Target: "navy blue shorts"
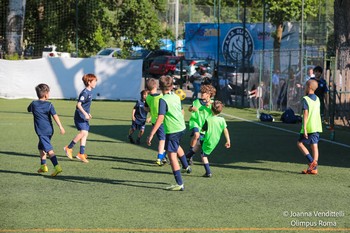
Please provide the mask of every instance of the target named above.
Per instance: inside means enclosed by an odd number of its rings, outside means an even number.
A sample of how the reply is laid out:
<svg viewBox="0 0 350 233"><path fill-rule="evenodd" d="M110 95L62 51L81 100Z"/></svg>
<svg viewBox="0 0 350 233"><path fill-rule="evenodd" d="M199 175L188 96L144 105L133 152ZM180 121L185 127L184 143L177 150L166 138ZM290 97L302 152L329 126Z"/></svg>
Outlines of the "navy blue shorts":
<svg viewBox="0 0 350 233"><path fill-rule="evenodd" d="M90 125L89 126L89 121L79 119L75 119L74 121L76 128L80 131L82 130L89 131Z"/></svg>
<svg viewBox="0 0 350 233"><path fill-rule="evenodd" d="M180 145L181 137L185 134L185 130L183 131L171 134L166 134L165 146L165 150L168 152L172 152L176 153Z"/></svg>
<svg viewBox="0 0 350 233"><path fill-rule="evenodd" d="M160 140L166 140L165 132L163 124L162 123L156 132L156 135L159 141ZM154 124L153 125L154 127Z"/></svg>
<svg viewBox="0 0 350 233"><path fill-rule="evenodd" d="M195 127L191 129L191 136L190 134L191 137L194 136L195 133L199 132L199 129L196 127Z"/></svg>
<svg viewBox="0 0 350 233"><path fill-rule="evenodd" d="M53 150L53 146L51 145L51 141L52 135L50 136L37 136L39 137L38 150L41 150L46 152L46 153L50 151L51 150Z"/></svg>
<svg viewBox="0 0 350 233"><path fill-rule="evenodd" d="M132 121L131 129L132 128L134 130L144 130L145 128L145 123L143 124L138 124L134 121Z"/></svg>
<svg viewBox="0 0 350 233"><path fill-rule="evenodd" d="M319 133L315 132L317 133L312 133L308 134L308 139L304 138L304 134L300 134L299 137L298 142L301 142L307 144L318 144L319 140Z"/></svg>

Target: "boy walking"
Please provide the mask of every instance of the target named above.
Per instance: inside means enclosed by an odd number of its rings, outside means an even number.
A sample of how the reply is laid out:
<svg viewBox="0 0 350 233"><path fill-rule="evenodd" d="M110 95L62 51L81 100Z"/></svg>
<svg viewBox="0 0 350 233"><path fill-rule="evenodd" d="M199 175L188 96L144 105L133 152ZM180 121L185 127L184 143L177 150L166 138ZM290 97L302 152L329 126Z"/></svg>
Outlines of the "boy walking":
<svg viewBox="0 0 350 233"><path fill-rule="evenodd" d="M155 124L158 117L159 100L163 97L163 94L157 93L157 83L155 79L151 78L152 79L147 80L146 86L149 93L146 99L145 107L146 111L150 112L152 126L154 127ZM158 166L162 166L166 164L166 158L164 149L165 145L165 133L163 124L161 124L157 130L156 133L157 137L159 141L158 146L158 153L156 163Z"/></svg>
<svg viewBox="0 0 350 233"><path fill-rule="evenodd" d="M171 186L166 189L176 191L184 191L184 186L178 161L178 157L183 165L183 170L190 174L191 168L188 164L182 148L180 145L181 138L184 134L186 127L180 98L176 94L170 93L173 88L173 79L169 76L162 76L160 79L160 89L162 90L163 96L159 101L159 108L158 117L150 134L147 140L147 144L150 146L154 135L163 122L166 136L165 146L170 162L175 180L177 184Z"/></svg>
<svg viewBox="0 0 350 233"><path fill-rule="evenodd" d="M133 109L132 114L132 124L130 129L129 130L128 138L130 142L131 143L135 143L134 139L133 139L132 135L136 130L140 130L137 137L136 144L140 145L140 140L144 133L146 121L147 119L147 112L145 109L145 101L148 93L146 90L142 90L140 94L141 96L140 100L137 101Z"/></svg>
<svg viewBox="0 0 350 233"><path fill-rule="evenodd" d="M28 112L32 112L34 119L34 125L35 131L39 138L38 149L40 154L41 160L41 165L37 172L40 173L44 173L48 172L48 168L46 164L47 153L55 169L51 176L56 176L63 171L60 165L59 165L51 144L51 139L53 135L54 131L51 115L59 127L61 135L65 133L65 129L63 127L52 103L48 101L49 97L50 89L47 84L39 84L35 89L39 100L33 101L27 108Z"/></svg>
<svg viewBox="0 0 350 233"><path fill-rule="evenodd" d="M73 159L73 148L76 143L80 141L80 148L79 152L76 157L78 159L85 163L89 162L87 159L87 154L85 154L85 148L89 130L90 126L88 121L93 117L90 113L90 108L92 101L92 91L96 86L97 81L97 77L93 74L85 74L82 79L85 86L85 89L80 93L76 107L74 118L75 125L79 132L75 137L70 143L70 144L64 147L65 154L69 159Z"/></svg>
<svg viewBox="0 0 350 233"><path fill-rule="evenodd" d="M202 128L202 130L206 132L202 142L201 141L202 148L201 157L202 155L202 160L206 173L202 176L209 178L213 176L210 169L208 157L216 147L220 140L221 135L223 132L226 140L225 147L230 149L230 140L229 133L225 119L217 115L221 113L224 106L221 101L215 100L211 107L212 115L207 118Z"/></svg>
<svg viewBox="0 0 350 233"><path fill-rule="evenodd" d="M305 156L309 163L308 169L302 171L302 174L312 174L316 175L318 172L317 168L319 155L318 147L319 135L322 131L322 125L320 111L320 99L315 95L315 91L318 87L318 84L316 80L310 79L306 84L305 93L302 104L303 114L302 126L297 144L297 146L304 156ZM304 144L309 144L312 152L312 157L309 152L309 151Z"/></svg>

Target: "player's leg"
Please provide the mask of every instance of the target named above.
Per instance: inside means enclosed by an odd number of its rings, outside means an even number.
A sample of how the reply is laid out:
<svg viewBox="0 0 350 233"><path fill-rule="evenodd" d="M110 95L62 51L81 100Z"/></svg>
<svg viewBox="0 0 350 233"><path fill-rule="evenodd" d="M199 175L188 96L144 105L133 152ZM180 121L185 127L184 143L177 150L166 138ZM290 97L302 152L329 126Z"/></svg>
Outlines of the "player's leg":
<svg viewBox="0 0 350 233"><path fill-rule="evenodd" d="M312 144L310 144L311 149L313 157L313 162L309 165L309 169L307 170L317 170L318 160L319 157L318 144L314 143Z"/></svg>
<svg viewBox="0 0 350 233"><path fill-rule="evenodd" d="M145 129L145 125L140 125L139 128L138 139L137 137L136 144L138 144L139 146L141 138L143 136Z"/></svg>
<svg viewBox="0 0 350 233"><path fill-rule="evenodd" d="M43 151L45 150L40 150L39 148L40 160L40 167L37 172L39 173L43 173L48 172L48 168L46 162L47 157L45 152Z"/></svg>
<svg viewBox="0 0 350 233"><path fill-rule="evenodd" d="M192 130L191 136L192 136L190 143L190 147L186 154L186 158L188 159L188 163L192 164L192 158L195 154L195 149L194 149L197 143L200 136L199 129L196 127L192 128Z"/></svg>
<svg viewBox="0 0 350 233"><path fill-rule="evenodd" d="M169 157L172 170L175 180L177 184L166 188L169 190L176 191L182 191L184 190L184 186L180 169L180 166L178 160L178 155L177 153L179 145L177 140L172 141L172 138L167 137L170 135L166 135L166 143L165 148L168 152L168 157Z"/></svg>
<svg viewBox="0 0 350 233"><path fill-rule="evenodd" d="M208 154L207 156L203 151L201 154L202 162L206 172L203 176L203 177L207 177L208 178L212 177L212 174L210 168L208 157L207 158Z"/></svg>
<svg viewBox="0 0 350 233"><path fill-rule="evenodd" d="M79 152L76 157L78 159L85 163L86 163L90 162L87 160L87 153L86 155L85 150L88 134L89 134L88 130L81 130L80 132L81 136L80 143L80 147Z"/></svg>
<svg viewBox="0 0 350 233"><path fill-rule="evenodd" d="M162 166L166 164L166 160L165 146L165 141L166 137L163 124L157 129L156 135L159 141L158 144L158 152L157 159L156 161L157 165Z"/></svg>

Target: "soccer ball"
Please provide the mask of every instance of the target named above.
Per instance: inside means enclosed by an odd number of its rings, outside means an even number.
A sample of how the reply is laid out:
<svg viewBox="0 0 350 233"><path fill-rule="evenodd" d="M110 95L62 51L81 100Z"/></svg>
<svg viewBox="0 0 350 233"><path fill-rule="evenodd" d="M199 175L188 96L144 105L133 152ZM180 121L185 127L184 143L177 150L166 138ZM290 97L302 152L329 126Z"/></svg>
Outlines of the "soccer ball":
<svg viewBox="0 0 350 233"><path fill-rule="evenodd" d="M182 89L177 89L175 92L175 94L179 96L181 101L185 99L186 98L186 94L184 90Z"/></svg>

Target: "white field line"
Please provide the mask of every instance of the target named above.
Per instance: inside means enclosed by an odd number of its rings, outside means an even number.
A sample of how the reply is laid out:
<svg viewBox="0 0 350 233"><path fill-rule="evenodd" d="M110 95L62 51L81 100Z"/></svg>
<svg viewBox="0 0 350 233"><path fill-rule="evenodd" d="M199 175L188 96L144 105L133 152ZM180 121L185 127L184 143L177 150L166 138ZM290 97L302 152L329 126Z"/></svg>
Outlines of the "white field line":
<svg viewBox="0 0 350 233"><path fill-rule="evenodd" d="M247 122L261 126L274 129L281 131L287 132L290 133L299 135L299 132L296 132L289 130L274 126L269 125L254 121L242 118L227 114L223 113L219 114L226 117L228 117L236 119ZM346 148L350 148L350 145L345 144L329 140L322 138L319 139L322 141L324 141L333 144L341 146Z"/></svg>

